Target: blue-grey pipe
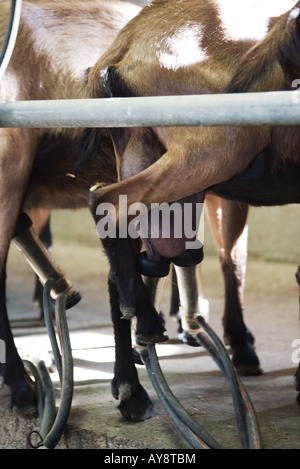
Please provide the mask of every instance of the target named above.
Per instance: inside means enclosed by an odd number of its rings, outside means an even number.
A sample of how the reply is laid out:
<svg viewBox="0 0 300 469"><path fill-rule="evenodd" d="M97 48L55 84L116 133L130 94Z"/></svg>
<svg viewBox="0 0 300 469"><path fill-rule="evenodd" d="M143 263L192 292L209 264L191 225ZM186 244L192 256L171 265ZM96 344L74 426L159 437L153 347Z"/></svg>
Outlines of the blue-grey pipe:
<svg viewBox="0 0 300 469"><path fill-rule="evenodd" d="M300 100L299 91L291 91L227 94L144 97L70 100L21 101L0 103L0 127L56 128L65 127L142 127L165 126L222 126L230 125L245 126L268 125L300 125Z"/></svg>

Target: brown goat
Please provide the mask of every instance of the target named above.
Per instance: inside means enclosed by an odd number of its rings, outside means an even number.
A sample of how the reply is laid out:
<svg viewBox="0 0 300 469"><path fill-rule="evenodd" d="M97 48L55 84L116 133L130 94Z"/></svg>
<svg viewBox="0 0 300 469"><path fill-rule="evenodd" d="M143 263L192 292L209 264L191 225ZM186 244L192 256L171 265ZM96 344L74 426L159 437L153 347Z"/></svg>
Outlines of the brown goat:
<svg viewBox="0 0 300 469"><path fill-rule="evenodd" d="M0 161L0 222L1 226L0 245L0 336L6 345L6 363L0 363L0 371L5 383L11 388L11 405L21 407L35 403L35 393L14 344L7 315L5 287L5 269L8 249L13 235L17 218L21 210L28 212L37 221L42 210L57 208L72 208L86 206L89 188L100 179L110 183L116 182L116 169L111 140L107 132L103 131L97 142L90 146L92 131L81 129L8 129L0 129L1 142ZM19 31L14 51L7 69L0 83L0 101L87 98L87 92L84 85L87 67L91 67L112 42L121 28L138 12L139 8L130 3L110 0L81 2L72 0L68 2L35 0L23 2ZM2 40L4 35L10 6L9 0L0 3L0 27Z"/></svg>
<svg viewBox="0 0 300 469"><path fill-rule="evenodd" d="M112 45L91 70L88 82L92 98L220 93L228 82L227 92L281 91L291 89L291 79L297 78L299 51L299 2L262 1L253 6L253 2L233 0L154 0L122 30ZM112 204L117 221L126 215L118 205L120 194L127 197L127 208L138 201L150 209L152 204L178 201L219 185L222 196L222 184L237 177L235 200L251 203L251 197L247 197L247 188L238 183L241 174L247 177L249 165L267 173L266 188L255 204L263 205L268 185L274 190L277 178L284 181L279 198L274 197L274 203L300 203L299 186L289 191L289 167L294 176L299 174L298 127L224 127L215 128L207 127L190 127L138 129L111 129L119 174L119 183L97 189L90 196L90 208L97 223L100 218L96 212L98 205L104 202ZM129 326L119 318L134 311L137 317L137 335L144 343L164 340L164 329L147 297L139 272L139 266L133 262L128 270L128 259L135 254L128 239L102 240L111 264L110 290L115 328L118 334L129 333ZM114 396L121 398L120 408L124 416L135 419L151 417L152 411L146 402L130 358L129 340L118 343L116 339L116 372L113 383ZM231 336L231 347L240 353L237 364L253 361L254 355L250 351L245 325L240 325ZM162 244L157 243L156 259L163 253ZM172 258L172 246L168 239L168 257ZM121 255L128 250L127 260L121 260ZM147 254L152 257L154 246ZM257 191L254 178L252 189ZM267 204L272 204L272 194ZM233 188L229 185L228 195Z"/></svg>
<svg viewBox="0 0 300 469"><path fill-rule="evenodd" d="M36 232L42 236L51 208L72 208L86 206L89 187L99 180L109 183L116 181L115 159L110 139L106 131L102 131L99 137L91 130L69 129L0 129L3 144L0 156L2 200L0 214L2 225L0 241L0 265L1 277L0 300L0 338L5 340L7 353L6 363L0 365L5 384L11 387L12 405L20 407L34 402L35 396L14 344L7 317L5 287L5 268L7 251L19 212L23 209L31 216ZM110 1L68 2L32 0L23 2L20 30L11 62L0 84L1 100L75 98L87 97L82 82L86 67L90 67L112 41L121 27L140 10L127 2ZM247 208L241 210L238 205L211 196L207 201L209 217L212 221L212 228L216 230L217 242L222 264L227 266L225 270L226 296L232 300L226 302L225 318L230 318L229 330L235 328L234 324L241 321L241 303L239 279L235 267L238 259L231 260L231 249L238 239L246 219ZM5 31L10 2L2 2L0 6L0 20L2 37ZM222 208L225 220L234 220L228 232L217 225L217 210ZM96 140L91 141L91 134Z"/></svg>
<svg viewBox="0 0 300 469"><path fill-rule="evenodd" d="M117 96L144 96L216 93L220 92L233 75L244 54L250 49L244 63L240 68L235 83L239 91L268 91L290 89L291 84L286 78L279 63L280 50L284 48L296 26L295 18L290 21L287 35L283 29L289 17L290 12L285 13L275 24L263 41L252 48L254 42L242 37L238 40L231 39L230 34L222 22L226 1L188 1L156 0L148 6L122 30L117 39L92 69L89 76L89 84L92 97ZM119 194L127 195L129 205L141 200L149 209L153 202L159 203L176 201L191 194L197 193L244 171L258 154L272 142L282 139L282 128L272 130L268 127L232 127L200 127L152 128L153 135L166 150L163 154L156 155L157 161L147 161L148 168L113 186L99 190L99 201L108 201L118 206ZM118 130L111 131L119 160L127 148L134 156L134 139L143 140L146 131ZM286 160L297 163L298 155L290 154L285 138L280 148ZM189 56L184 48L189 42L196 57L191 54L191 64L185 63ZM261 2L263 10L266 4L271 6L269 1ZM171 183L166 187L166 174ZM236 1L227 4L238 6ZM252 66L260 63L260 68ZM283 10L288 8L286 1ZM243 8L249 6L243 2ZM232 92L236 91L232 85Z"/></svg>

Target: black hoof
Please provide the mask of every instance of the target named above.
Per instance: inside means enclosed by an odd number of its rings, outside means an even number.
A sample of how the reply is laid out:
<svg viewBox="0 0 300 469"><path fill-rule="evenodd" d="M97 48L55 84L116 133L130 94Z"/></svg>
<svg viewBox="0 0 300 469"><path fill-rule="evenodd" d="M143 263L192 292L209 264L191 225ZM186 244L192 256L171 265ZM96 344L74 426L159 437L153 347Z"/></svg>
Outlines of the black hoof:
<svg viewBox="0 0 300 469"><path fill-rule="evenodd" d="M300 393L298 393L296 400L297 403L300 407Z"/></svg>
<svg viewBox="0 0 300 469"><path fill-rule="evenodd" d="M233 352L232 362L236 369L238 374L241 376L258 376L264 373L260 366L259 360L252 346L250 346L245 348L241 349L232 350Z"/></svg>
<svg viewBox="0 0 300 469"><path fill-rule="evenodd" d="M243 377L252 376L259 376L263 374L263 370L258 366L252 365L243 364L245 365L240 365L235 367L237 372L239 376Z"/></svg>
<svg viewBox="0 0 300 469"><path fill-rule="evenodd" d="M123 417L127 420L138 422L146 420L151 418L157 415L157 412L154 407L147 393L141 385L139 385L137 390L132 394L130 398L126 400L122 400L118 407Z"/></svg>
<svg viewBox="0 0 300 469"><path fill-rule="evenodd" d="M37 400L36 393L34 388L34 384L30 379L30 382L25 379L25 380L17 385L18 386L11 387L11 409L17 409L20 413L28 415L28 414L32 415L34 413L33 409L37 409Z"/></svg>

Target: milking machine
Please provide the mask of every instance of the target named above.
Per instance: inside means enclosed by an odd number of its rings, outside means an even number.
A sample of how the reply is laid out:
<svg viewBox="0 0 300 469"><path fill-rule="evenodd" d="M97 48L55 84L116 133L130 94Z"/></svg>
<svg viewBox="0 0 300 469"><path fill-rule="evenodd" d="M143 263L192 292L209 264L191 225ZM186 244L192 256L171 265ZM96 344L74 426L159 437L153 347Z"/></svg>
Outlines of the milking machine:
<svg viewBox="0 0 300 469"><path fill-rule="evenodd" d="M43 244L33 228L31 219L24 211L18 217L12 242L15 246L23 255L37 275L44 287L47 281L50 277L53 281L51 291L51 297L55 300L62 294L66 296L66 308L68 309L74 306L80 301L81 297L79 293L72 290L72 284L63 271L57 264L49 252Z"/></svg>
<svg viewBox="0 0 300 469"><path fill-rule="evenodd" d="M79 302L82 296L77 292L73 291L71 282L55 261L38 237L32 226L31 220L26 213L21 213L18 218L12 242L23 255L38 276L44 287L43 296L43 304L44 318L52 348L55 364L57 368L61 385L61 397L58 411L56 411L55 394L50 376L44 362L39 362L37 366L24 359L24 366L34 378L37 392L38 410L41 423L40 431L32 431L28 437L30 445L35 448L54 448L58 443L65 428L71 407L73 392L73 360L66 315L66 310ZM55 299L55 320L53 316L51 306L51 298Z"/></svg>
<svg viewBox="0 0 300 469"><path fill-rule="evenodd" d="M243 449L260 449L262 445L259 427L253 406L245 388L237 375L227 352L221 341L207 323L207 319L201 315L199 299L199 293L195 267L203 260L203 245L200 248L186 251L183 255L176 258L159 261L147 259L145 253L140 257L140 270L152 301L158 312L161 293L161 285L168 272L168 266L173 262L176 272L180 296L180 307L182 326L186 333L195 339L197 343L205 348L224 374L230 385L237 424L241 442ZM178 430L193 449L217 449L221 448L218 442L195 422L185 410L173 394L166 381L161 370L156 352L155 345L144 345L139 343L137 347L140 357L146 368L151 382L166 411Z"/></svg>

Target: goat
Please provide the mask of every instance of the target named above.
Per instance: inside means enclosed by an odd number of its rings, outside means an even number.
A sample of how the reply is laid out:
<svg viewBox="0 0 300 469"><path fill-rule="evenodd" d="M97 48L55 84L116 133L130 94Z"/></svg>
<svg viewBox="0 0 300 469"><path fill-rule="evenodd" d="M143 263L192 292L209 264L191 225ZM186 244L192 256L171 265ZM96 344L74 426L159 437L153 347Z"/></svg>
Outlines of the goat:
<svg viewBox="0 0 300 469"><path fill-rule="evenodd" d="M88 82L91 98L219 93L223 91L232 92L278 91L290 89L290 80L297 77L300 1L278 2L264 0L254 7L251 1L225 0L154 0L123 28L118 37L89 73ZM119 203L120 194L127 197L127 208L138 201L151 210L151 204L169 203L196 195L244 173L247 179L247 168L261 160L263 168L269 168L268 179L276 188L276 171L285 179L283 184L285 195L278 196L282 203L299 203L299 185L293 190L285 190L289 181L284 168L293 168L299 175L298 129L291 127L232 127L206 127L167 127L140 129L111 129L120 181L110 186L96 188L90 196L90 209L97 224L101 218L96 208L104 203L112 205L117 222L127 215ZM121 317L137 316L137 336L144 344L164 340L164 327L152 304L147 298L147 291L142 281L138 262L135 256L139 248L133 246L130 239L114 239L103 239L102 243L110 261L111 275L109 284L113 319L116 336L116 362L113 389L114 396L121 399L119 408L124 416L136 420L152 417L153 411L140 385L130 352L130 321L120 321ZM245 366L258 361L249 346L246 329L243 323L238 325L230 340L237 361ZM158 259L164 255L163 239L146 246L147 256ZM169 240L168 257L179 256L178 245L173 253ZM243 202L251 203L251 199L242 187ZM264 198L258 194L257 203L264 205ZM268 197L269 205L273 197Z"/></svg>
<svg viewBox="0 0 300 469"><path fill-rule="evenodd" d="M46 211L56 208L67 208L86 207L89 188L100 178L108 183L116 182L116 166L110 137L106 131L95 137L99 140L91 146L91 131L87 129L41 129L7 128L0 129L1 143L0 162L1 166L0 179L1 196L0 209L1 230L0 243L0 336L6 345L6 362L0 364L0 370L4 383L11 389L11 406L20 408L35 405L36 397L33 383L28 376L14 343L7 314L5 288L7 254L19 213L24 211L31 215L34 221L38 219L38 211ZM74 0L68 2L35 0L24 0L17 41L8 67L0 84L0 101L18 100L87 98L88 94L84 85L86 71L107 48L111 44L118 32L139 10L138 6L122 1L95 1L81 2ZM0 4L1 38L4 35L11 2L5 1Z"/></svg>
<svg viewBox="0 0 300 469"><path fill-rule="evenodd" d="M8 321L5 297L5 267L8 248L18 214L22 210L29 214L36 232L48 246L51 242L48 222L51 208L73 208L87 206L88 188L100 179L108 184L117 181L114 152L107 131L101 131L100 138L91 130L58 129L54 130L10 129L0 129L0 135L5 143L0 157L3 167L1 174L3 195L1 208L2 228L0 247L1 274L0 305L0 336L6 343L7 356L6 363L0 365L4 381L11 389L11 404L16 407L25 407L35 402L33 383L29 380L14 344ZM28 99L85 98L87 93L81 83L85 71L108 46L119 30L139 9L125 2L90 1L84 6L75 0L64 6L58 1L44 2L40 0L28 1L24 0L19 34L11 62L0 85L1 100ZM209 211L211 220L216 219L216 208L223 203L224 218L235 210L237 219L241 219L241 210L212 196ZM231 303L229 310L238 322L241 309L237 280L232 287L226 290L226 296L236 297L237 313ZM1 34L4 34L10 2L2 2L0 8ZM230 235L234 243L240 234L231 227ZM234 264L227 262L227 269L235 279ZM41 286L37 283L36 299L40 302ZM90 144L91 133L97 140ZM7 193L13 195L8 203ZM74 47L78 55L74 58ZM225 240L230 236L224 232ZM85 41L80 40L84 34ZM31 60L24 61L25 56ZM226 242L222 248L227 249Z"/></svg>

